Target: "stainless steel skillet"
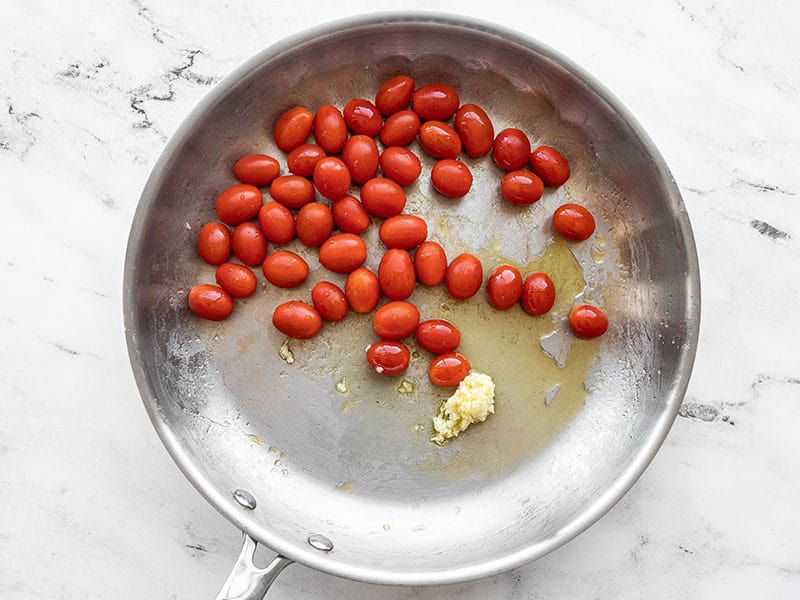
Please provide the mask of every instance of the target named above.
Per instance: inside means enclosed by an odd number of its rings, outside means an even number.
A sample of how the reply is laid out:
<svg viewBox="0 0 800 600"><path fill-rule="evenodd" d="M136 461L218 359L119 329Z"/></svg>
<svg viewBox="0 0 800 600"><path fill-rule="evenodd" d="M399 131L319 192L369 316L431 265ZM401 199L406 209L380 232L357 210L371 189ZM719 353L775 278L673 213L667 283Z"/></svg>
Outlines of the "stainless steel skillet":
<svg viewBox="0 0 800 600"><path fill-rule="evenodd" d="M449 583L488 576L536 559L573 538L603 515L634 483L657 452L674 419L689 380L699 328L699 275L693 236L679 192L661 156L628 111L586 72L553 50L511 31L453 16L381 14L320 27L272 46L245 63L211 91L171 138L144 189L131 229L126 260L124 311L130 358L144 404L161 439L180 468L203 496L245 534L245 549L220 597L259 598L281 568L293 560L334 575L375 583L417 585ZM399 382L369 373L363 348L374 340L368 316L351 315L310 341L288 343L269 323L273 306L289 298L308 299L308 289L281 290L265 285L222 323L201 322L187 311L186 294L194 283L213 282L213 269L196 257L196 236L203 223L215 219L212 202L220 190L234 182L229 168L239 156L255 151L280 156L269 131L277 116L294 105L343 104L353 97L372 98L383 79L406 72L419 83L442 81L456 86L463 100L485 107L498 130L512 125L528 132L535 143L557 146L571 161L573 176L529 209L510 207L498 194L499 171L488 158L467 161L476 179L469 196L457 202L440 197L429 184L430 161L408 191L407 211L423 216L451 257L464 250L479 254L486 268L507 260L526 270L549 269L560 292L553 313L535 320L518 310L494 312L481 294L466 303L455 302L439 289L417 290L412 298L426 318L448 318L463 330L462 348L476 369L492 374L497 386L497 413L443 448L430 443L430 419L449 392L432 388L425 377L428 356L417 348L410 370ZM599 226L590 241L568 245L555 239L548 220L553 209L567 200L583 204L594 212ZM573 339L565 330L564 317L577 298L603 305L612 323L607 335L594 342ZM256 541L280 554L268 570L260 571L250 564ZM312 280L343 281L317 267L313 251L305 253L312 267ZM380 256L373 226L368 266L375 267Z"/></svg>

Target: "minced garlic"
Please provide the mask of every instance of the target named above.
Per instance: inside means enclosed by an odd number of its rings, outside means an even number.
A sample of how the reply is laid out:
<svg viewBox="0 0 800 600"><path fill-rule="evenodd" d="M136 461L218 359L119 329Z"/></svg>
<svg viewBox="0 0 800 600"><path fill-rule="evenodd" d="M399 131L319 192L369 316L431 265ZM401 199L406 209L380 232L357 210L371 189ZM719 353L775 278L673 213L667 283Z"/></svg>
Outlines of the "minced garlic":
<svg viewBox="0 0 800 600"><path fill-rule="evenodd" d="M452 438L456 437L473 423L484 421L489 415L494 413L495 384L489 375L477 372L471 372L459 385L454 394L441 404L437 417L433 417L433 426L435 434L430 441L442 445Z"/></svg>

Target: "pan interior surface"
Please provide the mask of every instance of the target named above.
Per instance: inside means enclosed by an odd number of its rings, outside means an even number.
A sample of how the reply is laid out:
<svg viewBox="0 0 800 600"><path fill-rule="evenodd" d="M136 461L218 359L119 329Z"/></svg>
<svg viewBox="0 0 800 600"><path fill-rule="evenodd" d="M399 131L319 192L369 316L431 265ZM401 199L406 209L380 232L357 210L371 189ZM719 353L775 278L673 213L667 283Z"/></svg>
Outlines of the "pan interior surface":
<svg viewBox="0 0 800 600"><path fill-rule="evenodd" d="M504 31L443 19L388 18L363 20L306 35L256 56L219 85L179 129L160 159L143 194L131 234L126 277L126 327L135 375L153 422L176 461L201 492L234 523L283 555L330 573L380 583L422 584L466 580L505 570L549 552L593 523L631 486L657 450L675 416L687 384L697 339L699 291L694 243L680 196L657 151L620 105L578 68L548 49ZM407 189L407 211L426 218L430 238L441 242L451 258L464 251L480 256L486 273L495 265L510 261L524 273L546 269L555 281L559 297L552 313L535 319L518 308L496 312L485 299L485 290L467 302L452 300L442 288L417 288L411 299L425 318L447 318L462 330L461 348L476 370L491 374L497 386L496 413L442 448L431 443L431 418L452 389L437 389L427 381L429 353L415 346L410 370L400 378L380 377L367 369L364 348L376 340L369 315L350 314L309 341L288 341L270 324L273 307L290 298L308 301L312 283L324 279L342 285L345 278L321 269L312 250L289 244L308 260L312 274L304 288L285 291L265 284L221 323L204 322L187 311L187 291L197 283L214 283L214 269L197 257L196 236L203 224L216 219L213 206L217 193L234 182L230 166L245 153L260 152L284 159L272 140L271 124L292 106L343 105L353 97L372 99L381 81L404 72L418 83L443 82L456 87L462 100L483 106L496 128L520 127L534 142L558 147L570 160L572 175L564 187L547 189L541 201L522 209L510 205L498 194L502 174L489 157L465 160L476 179L467 198L444 199L430 185L431 160L423 158L423 175ZM598 230L587 242L569 243L555 238L549 221L554 209L567 201L582 204L594 213ZM578 300L602 305L612 325L600 340L578 340L568 333L564 318ZM376 270L381 249L374 224L365 236L371 249L366 266ZM235 489L247 489L259 503L253 512L240 508L231 497ZM332 552L320 552L307 544L309 534L322 534L334 542Z"/></svg>

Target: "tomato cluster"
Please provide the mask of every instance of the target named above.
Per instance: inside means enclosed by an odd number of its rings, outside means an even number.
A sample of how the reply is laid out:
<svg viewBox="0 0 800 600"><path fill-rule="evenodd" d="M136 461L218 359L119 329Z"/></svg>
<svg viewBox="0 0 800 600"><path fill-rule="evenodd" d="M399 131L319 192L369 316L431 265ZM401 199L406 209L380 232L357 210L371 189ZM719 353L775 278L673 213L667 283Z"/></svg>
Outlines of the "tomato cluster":
<svg viewBox="0 0 800 600"><path fill-rule="evenodd" d="M296 239L308 248L317 248L320 265L330 271L346 275L344 289L329 281L318 282L311 291L310 303L298 300L282 303L273 310L273 325L291 338L308 339L320 332L324 322L340 322L349 312L372 314L374 331L380 339L367 349L367 362L378 374L399 375L407 369L411 355L403 340L413 335L419 345L434 354L428 373L434 385L455 386L470 372L470 361L456 350L462 335L451 322L435 319L420 322L420 311L408 301L416 285L433 286L444 284L451 297L463 301L476 295L485 280L482 264L476 256L465 252L448 262L444 247L428 238L428 224L418 216L404 213L407 199L405 189L422 174L421 160L407 146L416 139L427 154L437 160L430 172L432 186L444 196L456 199L468 194L474 181L468 165L458 159L463 150L471 159L490 154L496 165L507 172L498 186L501 195L513 205L531 205L540 199L546 186L561 186L570 176L569 162L555 149L546 145L533 148L525 132L509 127L495 134L491 119L479 105L462 103L456 90L445 83L433 83L416 88L413 78L401 74L381 84L374 101L355 97L341 109L327 103L312 111L299 105L283 113L271 127L276 146L284 153L288 174L282 174L279 160L257 152L241 157L231 169L239 182L221 191L214 204L218 219L203 226L197 240L199 256L216 268L216 285L198 284L189 292L189 308L204 319L223 320L234 311L234 300L255 294L258 282L251 268L260 266L266 281L279 288L295 288L305 283L310 268L301 255L283 248L268 252L268 244L283 245ZM523 275L512 265L499 265L489 274L486 288L489 302L500 311L518 304L532 316L550 312L555 299L555 287L546 272ZM553 215L553 229L568 240L581 241L593 235L595 224L591 213L581 206L569 204L559 207ZM599 308L583 304L573 309L567 320L577 336L589 338L603 334L608 320ZM378 235L386 248L376 273L364 267L368 248L361 236L375 219L382 219ZM262 188L266 188L270 201L263 202ZM379 307L382 295L390 301ZM349 193L358 185L358 197Z"/></svg>

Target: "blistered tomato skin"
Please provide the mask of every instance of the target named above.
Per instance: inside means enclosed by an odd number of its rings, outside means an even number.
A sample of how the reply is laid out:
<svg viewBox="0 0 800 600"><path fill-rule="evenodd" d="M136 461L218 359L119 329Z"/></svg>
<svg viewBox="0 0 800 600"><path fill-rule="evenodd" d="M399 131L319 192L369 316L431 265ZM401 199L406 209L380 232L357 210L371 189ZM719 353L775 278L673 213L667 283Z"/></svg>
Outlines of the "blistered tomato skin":
<svg viewBox="0 0 800 600"><path fill-rule="evenodd" d="M318 247L330 237L334 226L333 217L330 210L326 205L312 201L301 208L296 217L296 234L298 239L305 245L309 247Z"/></svg>
<svg viewBox="0 0 800 600"><path fill-rule="evenodd" d="M339 109L332 105L320 105L317 110L315 116L313 129L315 138L320 147L326 152L330 154L338 154L342 149L347 140L348 132L346 123L342 114Z"/></svg>
<svg viewBox="0 0 800 600"><path fill-rule="evenodd" d="M515 170L507 173L502 180L500 185L501 193L506 200L512 204L520 206L533 204L541 198L544 190L544 185L540 178L533 172L525 170Z"/></svg>
<svg viewBox="0 0 800 600"><path fill-rule="evenodd" d="M232 170L234 175L241 183L253 185L259 187L267 186L280 174L280 164L275 158L262 154L250 154L240 158L234 165Z"/></svg>
<svg viewBox="0 0 800 600"><path fill-rule="evenodd" d="M410 353L407 347L399 341L383 340L372 344L367 348L366 353L367 361L370 366L376 373L386 376L395 376L400 375L406 371L410 362Z"/></svg>
<svg viewBox="0 0 800 600"><path fill-rule="evenodd" d="M232 242L230 230L224 224L217 222L210 222L203 226L198 237L198 252L201 258L208 264L216 266L226 262L230 256L232 251Z"/></svg>
<svg viewBox="0 0 800 600"><path fill-rule="evenodd" d="M608 330L608 319L604 312L599 308L595 306L587 304L581 304L573 308L570 312L568 317L568 321L571 331L577 336L586 339L592 339L602 335Z"/></svg>
<svg viewBox="0 0 800 600"><path fill-rule="evenodd" d="M197 315L205 319L215 321L220 321L229 317L234 307L233 298L219 286L207 284L200 284L192 287L188 295L188 304L190 309Z"/></svg>
<svg viewBox="0 0 800 600"><path fill-rule="evenodd" d="M404 191L401 186L391 179L383 177L376 177L365 182L361 188L360 195L361 203L368 212L374 216L387 218L400 214L405 207L406 201L406 196Z"/></svg>
<svg viewBox="0 0 800 600"><path fill-rule="evenodd" d="M349 101L345 106L343 110L343 116L349 130L355 134L362 134L371 137L377 136L380 132L383 120L380 112L375 105L365 99L356 98Z"/></svg>
<svg viewBox="0 0 800 600"><path fill-rule="evenodd" d="M379 236L381 240L387 248L397 248L408 250L418 246L425 241L428 231L426 222L422 219L414 215L406 214L402 214L386 219L381 225L379 229Z"/></svg>
<svg viewBox="0 0 800 600"><path fill-rule="evenodd" d="M453 352L459 346L461 338L460 332L454 325L447 321L438 319L431 319L419 323L415 333L415 337L419 345L423 348L437 355Z"/></svg>
<svg viewBox="0 0 800 600"><path fill-rule="evenodd" d="M373 316L373 327L377 335L382 339L401 340L411 335L416 330L420 320L419 310L411 303L404 301L392 301L378 308Z"/></svg>
<svg viewBox="0 0 800 600"><path fill-rule="evenodd" d="M437 162L433 167L431 171L431 178L434 188L440 193L450 198L460 198L466 195L471 188L473 181L473 177L467 165L460 161L453 159L444 159Z"/></svg>
<svg viewBox="0 0 800 600"><path fill-rule="evenodd" d="M445 277L445 284L448 291L453 298L460 300L464 300L470 298L476 294L482 285L483 279L483 271L482 266L478 258L471 254L465 253L454 258L448 266Z"/></svg>
<svg viewBox="0 0 800 600"><path fill-rule="evenodd" d="M549 146L540 146L531 153L529 159L532 170L541 178L545 185L555 187L562 185L569 179L570 174L570 170L568 162L559 151Z"/></svg>
<svg viewBox="0 0 800 600"><path fill-rule="evenodd" d="M345 195L344 197L332 202L331 209L335 225L344 233L360 234L366 230L369 226L371 221L370 216L359 200L351 195Z"/></svg>
<svg viewBox="0 0 800 600"><path fill-rule="evenodd" d="M251 222L246 222L236 226L232 234L232 247L234 255L244 264L250 266L255 266L261 264L266 256L267 250L267 241L262 232L260 227Z"/></svg>
<svg viewBox="0 0 800 600"><path fill-rule="evenodd" d="M336 200L346 195L349 189L351 181L351 176L348 168L343 161L335 157L327 157L320 160L314 167L313 178L314 184L321 195L330 200Z"/></svg>
<svg viewBox="0 0 800 600"><path fill-rule="evenodd" d="M398 112L406 108L409 104L414 91L415 84L413 79L406 75L397 75L384 82L380 87L376 95L375 101L375 105L384 116L388 116Z"/></svg>
<svg viewBox="0 0 800 600"><path fill-rule="evenodd" d="M311 181L304 177L293 175L278 176L270 186L269 191L272 198L276 201L291 209L297 209L314 200L315 194L314 187Z"/></svg>
<svg viewBox="0 0 800 600"><path fill-rule="evenodd" d="M523 282L521 274L517 268L507 264L503 264L495 268L490 274L487 281L486 291L490 302L494 307L500 310L506 310L519 303L522 294Z"/></svg>
<svg viewBox="0 0 800 600"><path fill-rule="evenodd" d="M312 303L325 321L332 322L337 322L344 319L348 310L348 306L344 291L334 284L326 281L320 281L312 288L311 295Z"/></svg>
<svg viewBox="0 0 800 600"><path fill-rule="evenodd" d="M424 122L420 127L418 135L420 143L427 154L434 158L443 159L455 159L461 151L462 147L462 143L456 131L449 124L436 120Z"/></svg>
<svg viewBox="0 0 800 600"><path fill-rule="evenodd" d="M516 128L507 128L498 133L493 143L492 152L492 156L497 166L506 171L512 171L519 170L529 162L531 151L530 141L524 132Z"/></svg>
<svg viewBox="0 0 800 600"><path fill-rule="evenodd" d="M259 225L267 240L279 244L284 244L290 242L295 236L295 217L287 207L275 201L271 201L264 204L259 211L258 218Z"/></svg>
<svg viewBox="0 0 800 600"><path fill-rule="evenodd" d="M567 239L573 241L583 241L589 238L595 232L595 221L590 211L581 206L576 204L568 203L559 207L554 211L553 218L553 227L558 234Z"/></svg>
<svg viewBox="0 0 800 600"><path fill-rule="evenodd" d="M342 161L346 164L351 176L352 181L358 184L362 184L374 177L378 169L380 157L379 151L375 142L371 137L364 135L353 135L347 141L342 151Z"/></svg>
<svg viewBox="0 0 800 600"><path fill-rule="evenodd" d="M287 111L280 116L276 122L273 129L273 136L276 144L283 152L289 152L306 141L312 131L314 116L306 107L297 106Z"/></svg>
<svg viewBox="0 0 800 600"><path fill-rule="evenodd" d="M453 387L458 385L469 373L471 366L469 362L465 356L456 352L451 352L434 357L429 366L429 377L432 383L439 386L448 387Z"/></svg>
<svg viewBox="0 0 800 600"><path fill-rule="evenodd" d="M440 83L432 83L421 87L414 92L412 98L412 109L424 120L446 120L453 116L459 107L460 101L457 91L452 87L446 84Z"/></svg>
<svg viewBox="0 0 800 600"><path fill-rule="evenodd" d="M402 186L409 185L415 181L419 176L421 172L421 164L419 158L411 151L405 148L396 146L386 148L381 154L380 159L380 166L384 176L394 181Z"/></svg>
<svg viewBox="0 0 800 600"><path fill-rule="evenodd" d="M319 260L322 265L333 272L342 273L348 273L360 267L367 258L367 249L364 240L354 234L343 233L331 236L320 246L319 255Z"/></svg>
<svg viewBox="0 0 800 600"><path fill-rule="evenodd" d="M418 115L414 112L410 110L402 110L391 115L385 120L381 130L380 137L381 142L387 147L394 146L407 146L417 137L421 123Z"/></svg>
<svg viewBox="0 0 800 600"><path fill-rule="evenodd" d="M215 203L215 207L219 220L229 225L236 225L251 220L257 215L262 203L262 196L259 188L248 184L235 184L222 191L218 196Z"/></svg>
<svg viewBox="0 0 800 600"><path fill-rule="evenodd" d="M476 104L464 104L457 111L454 118L454 127L462 142L464 150L469 157L474 158L486 155L492 148L494 137L494 130L492 122L486 112Z"/></svg>
<svg viewBox="0 0 800 600"><path fill-rule="evenodd" d="M273 312L272 323L282 334L295 339L310 339L319 333L323 324L320 314L313 306L301 301L288 301L277 306Z"/></svg>
<svg viewBox="0 0 800 600"><path fill-rule="evenodd" d="M412 261L408 251L399 249L388 249L380 261L378 271L378 277L382 293L391 300L404 300L412 294L416 283L415 273Z"/></svg>
<svg viewBox="0 0 800 600"><path fill-rule="evenodd" d="M349 307L355 312L362 314L368 313L375 309L380 299L380 285L377 276L371 271L363 267L361 267L352 271L347 277L345 285L345 294Z"/></svg>
<svg viewBox="0 0 800 600"><path fill-rule="evenodd" d="M422 285L429 286L438 285L444 281L447 268L447 259L445 251L441 245L436 242L428 240L423 242L418 246L414 256L414 266L416 278Z"/></svg>
<svg viewBox="0 0 800 600"><path fill-rule="evenodd" d="M553 282L546 273L538 272L527 276L523 282L521 301L522 306L525 311L532 315L541 315L550 311L554 305L555 297L555 288Z"/></svg>
<svg viewBox="0 0 800 600"><path fill-rule="evenodd" d="M257 290L257 281L256 277L250 269L244 266L238 264L226 262L218 266L215 273L215 278L219 286L223 288L230 296L237 298L242 298L251 296Z"/></svg>
<svg viewBox="0 0 800 600"><path fill-rule="evenodd" d="M305 177L309 177L313 175L315 164L326 156L326 151L321 147L315 144L302 144L290 152L286 159L287 166L291 174Z"/></svg>

